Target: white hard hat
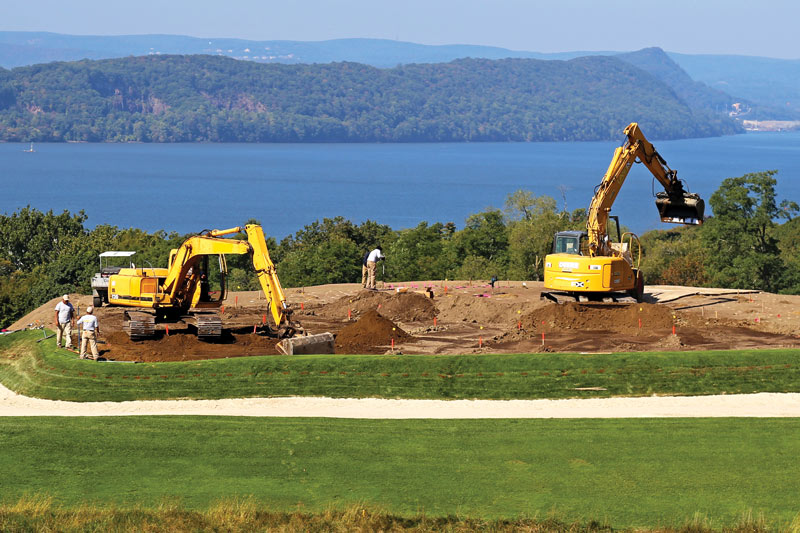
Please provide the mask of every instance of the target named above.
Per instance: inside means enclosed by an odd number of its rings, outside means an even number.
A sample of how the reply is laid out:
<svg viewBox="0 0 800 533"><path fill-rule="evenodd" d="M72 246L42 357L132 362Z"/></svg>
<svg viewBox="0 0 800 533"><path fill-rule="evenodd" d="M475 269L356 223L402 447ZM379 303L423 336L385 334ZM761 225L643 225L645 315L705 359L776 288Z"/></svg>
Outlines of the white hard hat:
<svg viewBox="0 0 800 533"><path fill-rule="evenodd" d="M91 305L87 307L86 310L87 313L90 314L93 312L93 305L92 307Z"/></svg>
<svg viewBox="0 0 800 533"><path fill-rule="evenodd" d="M62 298L65 301L69 301L69 296L68 294L64 294Z"/></svg>

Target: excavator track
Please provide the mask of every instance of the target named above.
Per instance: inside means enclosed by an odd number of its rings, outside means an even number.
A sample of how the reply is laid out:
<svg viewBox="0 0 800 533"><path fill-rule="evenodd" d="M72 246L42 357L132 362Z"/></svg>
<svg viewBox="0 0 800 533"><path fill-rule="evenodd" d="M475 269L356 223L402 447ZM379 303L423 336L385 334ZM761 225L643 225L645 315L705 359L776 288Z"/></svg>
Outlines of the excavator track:
<svg viewBox="0 0 800 533"><path fill-rule="evenodd" d="M133 312L125 311L123 315L123 328L132 340L140 340L153 338L155 335L155 317L149 313L141 312Z"/></svg>
<svg viewBox="0 0 800 533"><path fill-rule="evenodd" d="M548 300L557 304L572 303L579 303L583 305L622 304L633 304L638 302L635 297L620 293L614 293L588 296L564 292L543 291L540 295L540 300Z"/></svg>
<svg viewBox="0 0 800 533"><path fill-rule="evenodd" d="M195 325L197 332L197 337L201 339L213 340L221 338L222 334L222 321L221 316L215 313L196 313L191 316L191 322Z"/></svg>

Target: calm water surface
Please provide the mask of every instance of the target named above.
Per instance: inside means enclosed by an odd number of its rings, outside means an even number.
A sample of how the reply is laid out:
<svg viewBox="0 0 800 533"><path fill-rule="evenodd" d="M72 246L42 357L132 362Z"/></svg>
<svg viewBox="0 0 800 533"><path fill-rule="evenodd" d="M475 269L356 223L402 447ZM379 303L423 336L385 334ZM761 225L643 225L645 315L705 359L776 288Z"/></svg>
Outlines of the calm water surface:
<svg viewBox="0 0 800 533"><path fill-rule="evenodd" d="M25 153L28 144L0 144L0 166L4 192L0 197L0 212L9 214L27 205L43 210L87 212L89 227L101 224L185 233L239 225L251 217L260 220L268 234L281 238L318 219L340 215L357 223L369 219L400 229L426 221L454 222L461 229L467 216L490 206L502 208L507 195L520 188L556 198L561 208L566 197L567 209L587 207L595 185L601 180L617 143L590 143L349 144L35 144L35 153ZM758 133L719 138L656 142L656 147L691 190L708 199L724 178L770 169L778 170L778 197L800 201L800 132L788 133ZM634 166L613 208L623 223L638 233L667 226L660 224L651 194L653 180L644 166Z"/></svg>

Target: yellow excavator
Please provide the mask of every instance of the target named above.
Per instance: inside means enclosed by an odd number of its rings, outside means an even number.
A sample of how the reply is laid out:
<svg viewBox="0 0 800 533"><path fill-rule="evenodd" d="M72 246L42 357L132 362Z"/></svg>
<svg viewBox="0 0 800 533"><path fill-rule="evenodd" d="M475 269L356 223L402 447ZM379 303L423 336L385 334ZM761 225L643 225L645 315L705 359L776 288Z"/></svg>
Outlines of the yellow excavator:
<svg viewBox="0 0 800 533"><path fill-rule="evenodd" d="M662 222L692 225L702 224L704 215L704 201L697 195L686 191L682 182L677 177L677 172L669 167L664 159L642 133L637 123L632 123L624 130L625 140L615 151L612 160L601 182L596 188L589 209L586 231L562 231L555 235L552 252L545 259L543 297L558 302L570 299L580 301L619 301L624 297L642 301L644 293L644 278L640 269L641 247L637 236L629 232L621 234L618 218L608 215L632 165L638 160L645 165L664 189L656 194L656 204ZM617 231L617 242L611 241L608 234L609 218L615 219Z"/></svg>
<svg viewBox="0 0 800 533"><path fill-rule="evenodd" d="M155 336L155 323L181 321L195 326L199 338L210 340L219 338L222 334L222 321L218 311L226 296L227 255L248 255L256 273L275 327L271 332L281 338L289 338L298 333L304 333L300 325L292 320L292 310L288 304L266 245L265 237L261 225L249 225L222 230L207 230L189 238L170 253L168 268L122 268L108 278L108 305L138 308L144 311L125 311L123 327L132 339L143 339ZM333 353L333 337L329 333L316 336L304 336L302 342L292 343L304 345L303 353ZM212 274L209 261L214 256L219 264L213 266L214 274L219 276L219 290L212 291L209 278ZM246 240L230 239L223 236L243 232L248 236Z"/></svg>

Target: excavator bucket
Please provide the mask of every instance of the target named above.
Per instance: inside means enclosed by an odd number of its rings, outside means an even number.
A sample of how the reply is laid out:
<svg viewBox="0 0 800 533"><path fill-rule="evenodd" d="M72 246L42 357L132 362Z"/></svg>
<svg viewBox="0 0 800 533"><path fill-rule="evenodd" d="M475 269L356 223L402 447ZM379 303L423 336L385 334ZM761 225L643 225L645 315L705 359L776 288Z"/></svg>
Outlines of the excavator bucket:
<svg viewBox="0 0 800 533"><path fill-rule="evenodd" d="M662 222L692 225L698 225L703 223L704 217L704 202L697 194L684 193L681 195L670 195L665 192L659 192L657 195L656 203L660 216Z"/></svg>
<svg viewBox="0 0 800 533"><path fill-rule="evenodd" d="M328 332L325 333L287 338L279 342L277 346L280 351L286 355L315 354L331 354L335 353L334 335Z"/></svg>

